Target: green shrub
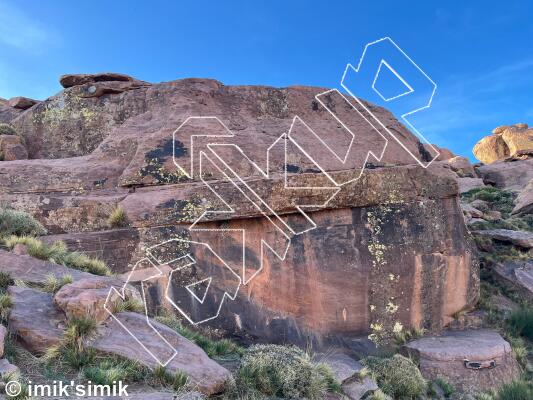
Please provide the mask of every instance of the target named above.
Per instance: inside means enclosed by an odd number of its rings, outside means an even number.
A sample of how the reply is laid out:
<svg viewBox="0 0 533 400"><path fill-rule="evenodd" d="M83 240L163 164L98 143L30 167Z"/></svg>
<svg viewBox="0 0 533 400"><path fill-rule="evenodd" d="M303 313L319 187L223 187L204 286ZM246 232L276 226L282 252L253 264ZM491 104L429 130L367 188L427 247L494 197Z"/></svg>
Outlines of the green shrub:
<svg viewBox="0 0 533 400"><path fill-rule="evenodd" d="M482 230L501 229L516 230L529 231L533 231L533 214L527 214L522 216L515 216L500 220L490 221L478 221L470 225L471 230Z"/></svg>
<svg viewBox="0 0 533 400"><path fill-rule="evenodd" d="M62 275L59 279L53 275L48 275L44 284L42 288L43 291L54 294L65 285L73 282L73 279L71 275Z"/></svg>
<svg viewBox="0 0 533 400"><path fill-rule="evenodd" d="M529 260L531 257L527 250L518 247L510 244L504 243L500 243L494 242L492 246L492 252L481 251L481 256L482 262L488 265L499 262L512 261Z"/></svg>
<svg viewBox="0 0 533 400"><path fill-rule="evenodd" d="M512 332L517 335L523 336L529 339L529 340L533 340L533 308L524 308L513 312L509 317L507 321L509 327Z"/></svg>
<svg viewBox="0 0 533 400"><path fill-rule="evenodd" d="M161 385L165 386L170 387L177 392L181 389L187 384L188 380L188 376L182 372L178 372L173 374L166 370L166 368L162 366L157 366L154 370L152 374L154 380Z"/></svg>
<svg viewBox="0 0 533 400"><path fill-rule="evenodd" d="M477 199L483 200L491 203L492 208L501 212L504 217L508 217L513 209L514 207L514 200L517 195L512 192L488 186L487 187L477 188L471 190L461 195L461 197L470 202Z"/></svg>
<svg viewBox="0 0 533 400"><path fill-rule="evenodd" d="M26 235L35 236L44 235L48 232L41 224L27 213L10 209L5 207L0 207L0 236L20 235Z"/></svg>
<svg viewBox="0 0 533 400"><path fill-rule="evenodd" d="M125 225L127 220L127 216L125 211L122 207L118 206L120 207L115 208L109 216L107 222L110 227L120 227Z"/></svg>
<svg viewBox="0 0 533 400"><path fill-rule="evenodd" d="M394 337L395 343L399 346L400 346L408 342L418 338L424 335L425 331L423 328L419 329L417 328L413 328L415 329L406 330L408 329L403 329L399 332L394 333Z"/></svg>
<svg viewBox="0 0 533 400"><path fill-rule="evenodd" d="M306 353L294 346L266 345L254 345L246 350L241 360L241 364L236 374L236 387L248 392L252 395L259 393L267 396L291 399L323 399L327 391L339 391L340 384L335 379L330 369L322 364L314 364Z"/></svg>
<svg viewBox="0 0 533 400"><path fill-rule="evenodd" d="M96 332L97 326L97 321L90 317L75 317L68 320L63 340L60 344L49 348L43 357L44 361L50 362L53 360L58 359L65 362L75 369L79 369L88 366L94 362L97 353L92 349L85 349L85 341Z"/></svg>
<svg viewBox="0 0 533 400"><path fill-rule="evenodd" d="M500 388L497 394L497 400L529 400L533 399L533 388L530 382L520 381L516 381L511 383L504 385Z"/></svg>
<svg viewBox="0 0 533 400"><path fill-rule="evenodd" d="M439 386L442 390L445 397L448 398L455 392L455 390L454 386L442 378L439 377L434 380L434 383Z"/></svg>
<svg viewBox="0 0 533 400"><path fill-rule="evenodd" d="M10 125L5 123L0 123L0 135L17 135L17 133L15 129Z"/></svg>
<svg viewBox="0 0 533 400"><path fill-rule="evenodd" d="M95 365L89 366L83 369L83 373L86 379L91 380L94 384L111 385L115 382L121 381L126 382L137 382L143 380L150 372L144 367L135 362L117 357L110 357L100 362Z"/></svg>
<svg viewBox="0 0 533 400"><path fill-rule="evenodd" d="M388 398L388 396L380 390L378 388L378 390L372 393L368 398L368 400L387 400Z"/></svg>
<svg viewBox="0 0 533 400"><path fill-rule="evenodd" d="M113 303L112 308L112 313L117 314L123 312L131 312L142 313L146 310L142 301L136 298L130 298L123 300L119 298Z"/></svg>
<svg viewBox="0 0 533 400"><path fill-rule="evenodd" d="M377 381L379 387L387 394L396 399L414 399L426 392L427 386L426 382L416 365L410 359L398 354L390 358L368 357L362 361L371 371Z"/></svg>
<svg viewBox="0 0 533 400"><path fill-rule="evenodd" d="M527 345L523 338L506 335L506 338L509 342L511 346L513 354L521 366L526 367L527 363L528 352L529 353Z"/></svg>
<svg viewBox="0 0 533 400"><path fill-rule="evenodd" d="M11 307L12 307L12 301L9 295L4 293L5 294L0 294L0 323L7 323Z"/></svg>
<svg viewBox="0 0 533 400"><path fill-rule="evenodd" d="M169 327L196 344L204 350L210 358L222 357L232 355L237 355L242 354L243 349L235 343L227 339L222 339L216 340L209 338L204 335L185 326L176 318L173 316L168 315L164 316L157 316L155 319L159 322Z"/></svg>
<svg viewBox="0 0 533 400"><path fill-rule="evenodd" d="M35 238L27 236L12 236L4 240L5 245L12 249L17 244L23 244L27 246L28 254L33 257L64 265L79 270L97 275L111 275L111 271L104 262L98 259L90 257L82 253L69 251L64 242L60 241L56 241L50 245L46 244Z"/></svg>
<svg viewBox="0 0 533 400"><path fill-rule="evenodd" d="M7 289L9 285L10 286L14 284L14 280L11 278L10 274L4 271L0 271L0 294L4 293Z"/></svg>

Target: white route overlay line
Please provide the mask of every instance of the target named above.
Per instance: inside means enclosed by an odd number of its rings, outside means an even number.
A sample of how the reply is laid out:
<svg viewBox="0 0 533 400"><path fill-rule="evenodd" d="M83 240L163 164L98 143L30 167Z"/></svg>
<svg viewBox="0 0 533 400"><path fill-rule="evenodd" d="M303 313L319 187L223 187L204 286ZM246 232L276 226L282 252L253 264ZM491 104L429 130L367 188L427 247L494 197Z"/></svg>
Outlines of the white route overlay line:
<svg viewBox="0 0 533 400"><path fill-rule="evenodd" d="M123 287L119 291L112 287L109 292L103 307L110 315L148 354L157 362L162 366L166 367L178 353L177 349L165 339L163 335L154 327L149 318L148 314L144 282L152 278L163 276L163 272L152 261L147 258L140 259L132 269ZM150 327L161 339L168 347L172 354L167 360L161 361L153 352L148 349L144 343L136 337L134 333L129 330L114 314L112 309L108 308L108 304L111 305L112 301L111 299L113 294L117 294L121 300L126 300L126 295L127 287L134 272L137 266L144 262L149 262L157 272L156 274L141 281L141 292L143 299L143 303L145 310L145 315L147 323Z"/></svg>
<svg viewBox="0 0 533 400"><path fill-rule="evenodd" d="M431 163L437 159L440 154L439 150L434 147L411 123L406 117L422 110L430 107L437 88L437 84L394 42L390 37L384 37L373 42L366 44L356 69L351 63L347 64L341 80L341 86L375 119L388 134L392 136L395 141L417 161L423 168L427 168ZM436 156L425 165L416 157L411 152L394 133L389 130L359 99L350 89L345 83L347 73L351 70L358 74L361 67L368 48L384 41L388 41L427 79L432 84L433 89L427 104L416 109L408 112L401 115L402 120L421 138L435 151ZM412 90L399 96L388 99L383 98L380 92L375 89L373 82L372 88L385 101L389 101L400 97L415 91L411 86L407 84L401 76L387 63L387 65L390 69L398 78ZM374 82L378 79L376 75Z"/></svg>
<svg viewBox="0 0 533 400"><path fill-rule="evenodd" d="M162 272L155 263L162 265L185 259L190 262L171 270L165 293L166 300L194 326L218 318L226 297L235 300L241 285L246 285L262 271L266 248L282 261L286 259L293 237L314 229L318 227L303 209L308 207L323 208L335 197L344 185L361 178L370 156L381 162L389 141L374 125L376 123L398 142L422 167L427 168L439 155L438 150L431 146L437 155L425 165L356 97L344 83L346 76L350 69L358 72L369 47L383 41L389 41L435 86L427 105L406 113L400 117L423 139L430 144L411 124L406 117L430 106L437 86L390 38L386 37L366 45L357 68L348 63L341 80L341 85L365 112L371 115L374 121L370 120L341 93L336 88L317 94L315 98L351 136L350 143L343 157L339 156L325 141L298 116L293 118L289 131L280 135L267 149L266 170L261 169L238 145L231 143L217 143L217 139L228 139L235 138L235 134L216 116L189 116L173 133L173 161L177 168L190 179L195 178L195 138L206 137L214 140L205 146L206 150L199 150L199 178L222 203L228 209L224 210L206 210L189 226L188 231L237 232L242 233L242 276L238 275L212 248L209 244L178 238L168 240L147 249L148 258L141 259L133 268L124 286L120 292L111 287L105 306L106 311L162 366L166 366L178 353L157 330L149 320L145 292L145 282L163 276ZM195 322L188 313L177 305L171 295L173 273L197 263L190 254L169 261L159 260L152 252L155 248L174 241L204 246L239 280L233 294L225 292L215 315ZM264 179L271 179L270 166L270 155L272 150L282 139L284 143L284 188L292 190L326 190L332 192L323 203L317 204L295 205L295 209L309 222L310 227L304 230L295 232L258 193L253 190L248 184L216 150L224 146L234 148ZM234 186L275 228L287 240L282 252L278 252L265 240L261 238L260 255L260 267L250 278L246 279L246 229L216 229L198 228L197 224L208 220L208 216L214 214L233 214L236 210L219 195L215 186L203 177L204 162L208 162L218 170L226 180ZM351 107L361 117L382 137L384 143L378 155L369 149L358 176L346 182L338 182L314 159L308 154L292 135L295 124L300 123L342 164L346 164L356 136L337 115L336 116L320 98L333 92L342 97ZM127 286L136 267L143 261L148 261L157 272L141 282L141 290L145 307L147 323L174 352L168 360L160 360L123 325L107 306L113 293L118 294L120 298L125 299ZM290 186L288 182L288 143L292 144L316 166L333 186L306 187ZM385 101L390 101L414 92L413 88L382 58L371 88ZM217 135L201 134L190 136L190 162L189 171L176 161L176 137L180 130L194 120L212 120L217 122L226 133ZM374 87L383 64L410 90L406 92L387 99ZM185 286L186 290L202 305L205 301L214 276L210 276ZM204 295L200 298L189 288L206 281L208 282ZM234 176L229 176L211 157L212 157Z"/></svg>

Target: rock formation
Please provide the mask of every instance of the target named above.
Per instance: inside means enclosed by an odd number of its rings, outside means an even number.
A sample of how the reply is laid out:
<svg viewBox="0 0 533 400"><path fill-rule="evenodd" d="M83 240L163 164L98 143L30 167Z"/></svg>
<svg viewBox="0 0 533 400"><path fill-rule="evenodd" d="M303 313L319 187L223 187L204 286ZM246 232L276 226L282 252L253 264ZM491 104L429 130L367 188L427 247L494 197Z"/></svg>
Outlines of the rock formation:
<svg viewBox="0 0 533 400"><path fill-rule="evenodd" d="M501 126L494 129L491 136L487 136L481 139L474 147L473 152L476 158L485 164L489 164L518 154L522 151L533 151L533 129L528 129L528 124L521 123L510 126Z"/></svg>
<svg viewBox="0 0 533 400"><path fill-rule="evenodd" d="M11 121L26 142L31 160L2 163L0 199L31 213L59 238L64 239L72 248L93 251L91 243L98 242L108 263L115 266L115 272L124 273L145 256L144 249L174 237L196 241L215 240L222 257L235 263L234 270L240 276L238 235L228 235L221 241L187 229L205 207L215 207L221 203L207 187L187 178L173 165L172 153L186 164L193 150L189 141L177 141L173 149L172 132L190 116L217 116L236 137L228 140L239 145L246 155L260 165L265 164L267 149L289 128L295 114L316 131L345 140L338 132L342 128L316 99L322 89L303 87L280 89L264 87L229 87L212 80L189 79L153 85L120 75L62 76L65 91L36 105ZM457 197L456 175L439 164L426 169L411 164L428 159L428 150L386 110L366 104L397 136L398 140L389 139L381 160L371 158L362 178L344 186L325 208L318 208L309 215L319 227L293 239L284 261L266 254L264 269L251 284L240 289L237 301L227 302L213 324L229 331L266 340L321 343L332 340L338 342L349 336L366 337L374 329L390 335L394 326L421 327L437 331L451 321L454 314L475 304L478 292L475 256L469 244ZM272 210L294 226L307 224L287 199L291 194L283 189L283 169L291 170L293 179L309 188L323 186L324 176L313 163L295 151L288 165L280 152L271 151L270 167L274 169L271 179L265 179L244 159L232 157L238 173L266 199ZM380 149L385 133L375 131L340 94L331 93L319 99L336 112L357 135L351 162L338 164L316 145L316 154L328 174L341 181L352 180L368 149ZM208 228L223 226L255 232L257 239L247 242L248 258L261 261L261 237L276 236L274 228L246 198L236 195L232 183L213 176L212 180L219 179L219 194L237 208L231 218L215 214L201 226ZM223 268L210 268L197 274L213 273L212 289L234 285ZM129 226L110 230L107 218L115 208L124 209ZM186 128L217 136L224 127L214 121L204 121L199 125ZM190 249L200 269L213 264L209 255L199 247ZM215 291L208 295L200 313L211 313L220 303ZM320 190L307 190L304 201L326 199ZM155 305L164 297L156 292Z"/></svg>
<svg viewBox="0 0 533 400"><path fill-rule="evenodd" d="M416 359L420 364L420 369L424 376L432 378L444 378L451 383L461 392L470 392L481 389L486 390L497 388L503 382L508 383L516 379L520 373L520 367L512 355L510 345L497 333L484 330L468 330L459 332L448 332L438 337L427 337L416 340L404 346L405 352Z"/></svg>
<svg viewBox="0 0 533 400"><path fill-rule="evenodd" d="M308 87L227 86L210 79L189 79L153 84L120 74L62 75L63 91L41 102L0 101L0 121L9 124L12 134L0 136L0 202L29 213L46 227L48 234L39 238L47 246L61 239L70 249L102 258L117 276L102 277L31 257L24 245L0 251L0 270L30 286L10 285L7 291L13 302L8 327L27 349L37 353L64 342L68 320L89 315L98 323L96 334L83 342L88 348L132 360L153 369L176 348L179 354L166 365L171 374L184 370L199 391L209 395L222 391L230 378L229 371L212 360L202 349L153 317L163 310L247 344L256 342L310 344L319 352L334 346L342 352L335 357L325 357L349 398L356 399L379 390L374 380L359 375L362 367L352 356L374 352L377 345L424 332L430 336L406 344L404 351L419 358L423 377L447 376L461 392L498 386L517 377L520 370L507 342L492 331L457 331L486 325L483 310L474 310L480 293L478 252L508 246L520 247L520 257L531 248L531 234L507 228L531 210L531 174L527 126L521 124L496 130L495 136L476 146L476 156L491 165L473 166L468 161L434 145L423 144L385 109L344 97L340 92ZM531 290L531 266L500 263L494 269L504 282L526 293ZM51 294L38 290L52 280L69 276L70 281ZM148 317L124 307L128 301L146 306ZM492 200L500 187L507 203ZM495 359L497 368L474 368L476 362L483 366ZM485 200L471 194L485 190L489 192ZM331 149L347 151L344 159ZM372 115L384 125L371 124ZM472 347L479 344L480 359Z"/></svg>

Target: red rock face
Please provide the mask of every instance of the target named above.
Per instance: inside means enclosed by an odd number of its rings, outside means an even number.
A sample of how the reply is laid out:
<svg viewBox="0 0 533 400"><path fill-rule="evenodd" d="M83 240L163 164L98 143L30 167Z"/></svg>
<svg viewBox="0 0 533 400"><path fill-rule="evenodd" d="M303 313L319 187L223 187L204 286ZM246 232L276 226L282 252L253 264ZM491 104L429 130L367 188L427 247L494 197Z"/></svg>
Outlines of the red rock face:
<svg viewBox="0 0 533 400"><path fill-rule="evenodd" d="M217 196L195 174L191 180L172 161L190 167L191 155L207 143L192 148L190 137L199 132L213 136L226 133L224 124L234 135L227 142L237 144L252 161L266 169L266 152L281 135L289 131L295 115L340 148L349 146L341 124L316 100L320 88L227 87L215 81L191 79L152 85L134 80L102 81L82 77L81 81L56 96L32 107L13 122L28 144L30 156L44 158L1 163L0 199L32 213L53 233L62 235L73 249L97 251L97 243L103 243L100 253L121 274L146 255L146 249L174 237L208 243L219 257L203 245L188 243L172 255L191 254L197 264L170 278L172 299L189 310L196 321L216 314L221 303L220 316L208 323L240 335L281 342L345 343L357 348L355 337L389 338L395 329L417 327L438 330L450 321L454 313L473 306L478 294L477 270L457 200L458 188L450 170L438 166L426 169L411 165L428 157L420 142L386 110L366 104L412 154L390 138L380 161L371 158L361 178L343 186L325 207L314 206L306 209L317 227L303 234L283 236L269 219L279 216L277 223L302 232L312 224L294 205L323 204L337 187L325 183L325 171L337 182L348 182L360 175L369 149L381 149L386 132L376 131L340 97L331 96L323 102L356 134L356 144L347 164L340 163L307 136L303 125L291 131L322 166L323 172L294 149L287 160L279 148L273 147L268 180L240 153L225 146L218 154L231 161L237 175L270 207L260 212L219 169L212 168L204 178L216 188ZM224 234L188 229L205 210L219 210L224 201L233 207L234 214L209 214L197 228L246 229L246 272L242 272L243 244L241 234L227 229ZM213 277L204 302L198 303L183 286L207 277ZM129 226L110 230L108 217L116 207L124 208ZM171 135L190 116L217 116L224 125L208 120L185 126L174 144ZM153 281L149 302L152 308L164 304L165 287ZM263 239L280 252L290 244L284 259L260 251ZM248 284L241 286L234 301L222 300L224 293L235 293L240 277ZM290 183L305 189L286 189L283 173L288 170Z"/></svg>
<svg viewBox="0 0 533 400"><path fill-rule="evenodd" d="M238 301L227 301L221 315L212 323L229 330L281 342L286 340L304 343L310 339L324 344L330 340L340 341L344 337L361 337L372 333L371 324L382 326L381 335L390 334L398 322L406 328L424 328L437 331L453 320L452 315L473 305L477 299L477 280L475 271L472 267L473 255L463 239L466 232L457 229L462 217L455 199L444 199L417 203L322 211L311 214L319 228L293 239L284 262L273 255L266 256L262 271L239 293ZM263 219L229 222L228 229L245 226L248 234L259 238L267 236L269 227ZM214 248L227 250L218 254L226 260L239 260L238 237L230 235ZM219 269L212 283L224 287L229 286L232 276ZM193 255L199 267L213 263L208 253L196 250ZM217 298L208 296L206 306L197 305L196 316L200 319L204 307L217 306ZM247 250L259 258L258 243L248 242ZM193 234L191 239L201 241L202 235Z"/></svg>

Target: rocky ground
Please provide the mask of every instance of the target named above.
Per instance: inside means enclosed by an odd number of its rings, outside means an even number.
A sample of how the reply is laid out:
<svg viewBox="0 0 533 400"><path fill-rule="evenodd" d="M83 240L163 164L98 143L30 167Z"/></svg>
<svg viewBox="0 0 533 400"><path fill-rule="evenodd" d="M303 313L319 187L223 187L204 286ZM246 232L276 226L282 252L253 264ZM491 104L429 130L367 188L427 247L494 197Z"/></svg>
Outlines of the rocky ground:
<svg viewBox="0 0 533 400"><path fill-rule="evenodd" d="M333 91L324 97L320 88L227 87L214 80L191 79L155 84L112 73L93 75L64 75L60 82L66 90L40 103L23 97L0 101L0 334L0 376L5 383L15 377L22 382L69 381L107 383L124 379L139 399L195 398L246 399L288 398L293 399L413 399L474 398L499 400L532 398L533 282L533 131L524 124L498 128L475 146L474 153L484 164L474 164L437 146L423 145L386 110L367 104L361 109ZM260 213L226 176L219 163L195 176L191 160L189 177L174 164L187 165L195 151L191 141L199 133L237 144L254 162L264 165L268 149L270 174L265 178L251 162L226 146L218 153L269 208ZM312 129L334 136L341 148L349 145L342 129L357 131L357 144L345 163L337 163L293 122L296 114ZM191 306L189 318L198 320L217 312L221 295L235 287L235 280L246 282L220 309L219 318L194 326L173 309L171 302ZM289 131L322 164L320 170L296 148L283 155L275 145L280 135ZM211 279L201 303L182 291L183 281L196 282L208 273ZM220 210L221 200L234 209L230 215L213 212L198 223L202 229L188 229L207 210ZM388 129L374 129L360 117L370 109ZM193 269L176 268L175 260L189 253L197 261ZM218 116L225 126L213 119L180 125L191 115ZM263 253L263 241L276 250L287 249L284 259ZM292 233L288 242L271 219L275 215ZM298 205L307 205L316 228L306 232L309 222ZM238 228L249 232L242 253ZM286 170L296 190L287 190L283 174ZM173 131L181 125L183 138L173 142ZM179 248L156 247L170 238ZM245 255L250 272L239 268ZM368 149L382 155L366 160ZM146 250L155 247L163 252L156 256ZM230 272L219 265L226 259ZM169 272L187 270L186 276Z"/></svg>

